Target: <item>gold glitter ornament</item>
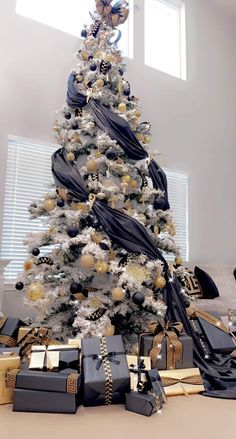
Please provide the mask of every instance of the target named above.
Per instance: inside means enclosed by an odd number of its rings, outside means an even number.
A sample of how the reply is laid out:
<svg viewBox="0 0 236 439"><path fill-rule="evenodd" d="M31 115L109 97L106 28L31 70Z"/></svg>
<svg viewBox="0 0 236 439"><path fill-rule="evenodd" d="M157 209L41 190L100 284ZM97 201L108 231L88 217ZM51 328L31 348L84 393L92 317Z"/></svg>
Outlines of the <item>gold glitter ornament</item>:
<svg viewBox="0 0 236 439"><path fill-rule="evenodd" d="M126 183L129 184L131 180L131 177L128 175L123 175L121 179L122 183Z"/></svg>
<svg viewBox="0 0 236 439"><path fill-rule="evenodd" d="M165 287L166 283L166 281L164 277L162 276L158 276L155 280L155 286L157 289L161 289Z"/></svg>
<svg viewBox="0 0 236 439"><path fill-rule="evenodd" d="M123 301L125 298L125 291L124 289L120 287L117 287L112 290L112 299L115 301Z"/></svg>
<svg viewBox="0 0 236 439"><path fill-rule="evenodd" d="M137 181L135 180L131 180L129 184L131 185L129 186L133 189L136 189L138 185Z"/></svg>
<svg viewBox="0 0 236 439"><path fill-rule="evenodd" d="M66 157L68 161L74 161L75 160L75 156L73 152L68 152L70 153L67 153Z"/></svg>
<svg viewBox="0 0 236 439"><path fill-rule="evenodd" d="M144 142L144 134L142 133L137 133L136 136L137 140L143 142Z"/></svg>
<svg viewBox="0 0 236 439"><path fill-rule="evenodd" d="M56 203L54 199L46 199L48 200L44 200L43 204L43 208L48 212L50 212L55 209L56 205Z"/></svg>
<svg viewBox="0 0 236 439"><path fill-rule="evenodd" d="M100 88L102 88L104 85L104 80L100 78L98 79L97 80L95 83L96 86Z"/></svg>
<svg viewBox="0 0 236 439"><path fill-rule="evenodd" d="M40 281L33 281L29 286L27 293L27 297L30 301L34 301L35 302L39 300L44 299L46 294L45 291L45 289L43 285Z"/></svg>
<svg viewBox="0 0 236 439"><path fill-rule="evenodd" d="M86 167L89 172L96 172L97 168L97 161L93 159L91 159L86 162Z"/></svg>
<svg viewBox="0 0 236 439"><path fill-rule="evenodd" d="M138 265L136 262L132 262L132 261L128 263L126 267L126 272L129 276L134 278L137 281L142 283L150 279L150 273L148 269L147 270L145 266Z"/></svg>
<svg viewBox="0 0 236 439"><path fill-rule="evenodd" d="M140 110L136 110L138 111L135 111L134 115L138 118L141 117L141 113L142 114Z"/></svg>
<svg viewBox="0 0 236 439"><path fill-rule="evenodd" d="M95 244L99 244L102 241L103 237L100 233L97 233L95 232L90 235L92 242L97 243Z"/></svg>
<svg viewBox="0 0 236 439"><path fill-rule="evenodd" d="M96 271L100 274L107 273L109 270L109 264L107 262L103 261L98 261L95 266Z"/></svg>
<svg viewBox="0 0 236 439"><path fill-rule="evenodd" d="M89 302L89 305L91 308L98 309L102 306L102 301L96 297L94 296L90 298L88 304Z"/></svg>
<svg viewBox="0 0 236 439"><path fill-rule="evenodd" d="M104 335L107 336L113 336L115 332L115 326L111 325L112 324L107 324L106 326L105 324L104 331Z"/></svg>
<svg viewBox="0 0 236 439"><path fill-rule="evenodd" d="M119 112L124 113L126 112L126 104L124 103L120 103L118 106L118 108Z"/></svg>
<svg viewBox="0 0 236 439"><path fill-rule="evenodd" d="M33 268L34 263L33 262L30 258L28 261L27 259L24 263L24 271L28 271Z"/></svg>
<svg viewBox="0 0 236 439"><path fill-rule="evenodd" d="M84 254L80 257L80 261L79 263L81 268L88 269L90 269L94 267L95 262L94 257L90 254Z"/></svg>
<svg viewBox="0 0 236 439"><path fill-rule="evenodd" d="M88 60L89 55L88 52L82 50L80 53L83 60L84 61L88 61Z"/></svg>

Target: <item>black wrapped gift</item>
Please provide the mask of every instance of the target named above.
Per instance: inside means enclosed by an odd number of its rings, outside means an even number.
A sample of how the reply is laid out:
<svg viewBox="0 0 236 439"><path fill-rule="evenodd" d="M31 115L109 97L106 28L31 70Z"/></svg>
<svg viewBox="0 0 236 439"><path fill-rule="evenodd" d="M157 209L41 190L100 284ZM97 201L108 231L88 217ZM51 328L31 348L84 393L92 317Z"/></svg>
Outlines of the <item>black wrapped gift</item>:
<svg viewBox="0 0 236 439"><path fill-rule="evenodd" d="M30 360L29 365L29 369L34 370L51 370L56 371L71 372L75 371L79 372L80 368L80 352L78 348L74 346L66 345L57 345L41 346L34 345L31 349Z"/></svg>
<svg viewBox="0 0 236 439"><path fill-rule="evenodd" d="M193 368L193 341L191 337L181 332L183 327L181 323L178 322L174 323L160 324L160 322L153 322L153 332L140 334L139 341L139 356L146 356L150 355L152 367L160 370L189 368Z"/></svg>
<svg viewBox="0 0 236 439"><path fill-rule="evenodd" d="M146 394L141 393L134 391L131 392L127 394L126 395L125 402L125 406L126 410L132 411L132 412L144 415L145 416L150 416L157 412L157 411L161 409L162 408L158 406L158 400L155 395L150 393Z"/></svg>
<svg viewBox="0 0 236 439"><path fill-rule="evenodd" d="M7 388L15 388L14 396L13 411L28 412L63 413L75 413L79 400L79 382L80 378L78 374L76 373L61 374L52 372L38 372L26 370L12 370L7 375Z"/></svg>
<svg viewBox="0 0 236 439"><path fill-rule="evenodd" d="M5 347L15 347L17 343L18 332L20 327L22 326L26 326L26 324L19 319L18 318L4 317L0 317L0 346Z"/></svg>
<svg viewBox="0 0 236 439"><path fill-rule="evenodd" d="M94 337L82 339L82 364L84 395L83 402L84 406L90 406L105 405L121 403L125 401L125 393L130 392L130 380L129 371L126 358L123 341L120 335L105 337Z"/></svg>
<svg viewBox="0 0 236 439"><path fill-rule="evenodd" d="M167 402L167 398L164 390L159 372L155 369L152 369L147 372L147 379L150 385L150 389L152 393L154 393L157 398L159 398L159 403L158 401L159 407L160 408L162 408L163 404Z"/></svg>
<svg viewBox="0 0 236 439"><path fill-rule="evenodd" d="M236 347L233 337L229 333L228 329L220 318L203 311L198 311L194 314L196 314L196 319L199 324L211 351L215 353L230 354Z"/></svg>

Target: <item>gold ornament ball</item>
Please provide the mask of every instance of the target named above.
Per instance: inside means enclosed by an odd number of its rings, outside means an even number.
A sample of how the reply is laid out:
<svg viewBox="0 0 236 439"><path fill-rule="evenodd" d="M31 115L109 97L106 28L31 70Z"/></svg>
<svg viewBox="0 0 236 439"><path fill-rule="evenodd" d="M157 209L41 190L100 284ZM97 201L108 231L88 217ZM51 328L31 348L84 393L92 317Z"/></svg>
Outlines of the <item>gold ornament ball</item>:
<svg viewBox="0 0 236 439"><path fill-rule="evenodd" d="M88 160L86 163L86 167L89 172L96 172L97 168L97 164L96 160L90 159L92 160Z"/></svg>
<svg viewBox="0 0 236 439"><path fill-rule="evenodd" d="M96 243L97 244L98 244L102 241L103 237L100 233L92 233L90 237L91 237L92 242Z"/></svg>
<svg viewBox="0 0 236 439"><path fill-rule="evenodd" d="M118 106L118 108L119 112L124 113L126 112L126 104L124 103L120 103Z"/></svg>
<svg viewBox="0 0 236 439"><path fill-rule="evenodd" d="M102 88L104 85L104 80L100 78L99 80L98 78L95 84L97 87Z"/></svg>
<svg viewBox="0 0 236 439"><path fill-rule="evenodd" d="M132 189L136 189L138 184L136 180L131 180L130 182L130 186Z"/></svg>
<svg viewBox="0 0 236 439"><path fill-rule="evenodd" d="M43 208L47 211L49 212L55 209L56 205L55 200L53 199L48 199L44 201L43 204Z"/></svg>
<svg viewBox="0 0 236 439"><path fill-rule="evenodd" d="M104 335L107 336L113 336L115 332L115 327L113 325L109 324L107 324L104 328Z"/></svg>
<svg viewBox="0 0 236 439"><path fill-rule="evenodd" d="M64 188L58 188L58 193L61 199L66 202L67 200L67 190Z"/></svg>
<svg viewBox="0 0 236 439"><path fill-rule="evenodd" d="M176 257L175 260L175 264L178 265L182 265L183 263L183 259L180 257Z"/></svg>
<svg viewBox="0 0 236 439"><path fill-rule="evenodd" d="M100 308L102 304L101 300L96 297L91 297L89 300L89 305L91 308L98 309Z"/></svg>
<svg viewBox="0 0 236 439"><path fill-rule="evenodd" d="M70 153L67 153L66 157L68 161L74 161L75 160L75 156L73 152L68 152Z"/></svg>
<svg viewBox="0 0 236 439"><path fill-rule="evenodd" d="M142 115L141 111L137 110L138 111L134 111L136 112L134 113L137 118L141 117L141 113Z"/></svg>
<svg viewBox="0 0 236 439"><path fill-rule="evenodd" d="M86 269L90 269L94 267L94 263L95 263L94 257L90 254L85 254L80 257L80 267Z"/></svg>
<svg viewBox="0 0 236 439"><path fill-rule="evenodd" d="M107 54L104 59L104 60L108 62L112 62L114 59L113 55L111 54Z"/></svg>
<svg viewBox="0 0 236 439"><path fill-rule="evenodd" d="M166 281L164 277L162 276L160 276L156 278L155 283L155 287L159 289L161 289L165 287L166 283Z"/></svg>
<svg viewBox="0 0 236 439"><path fill-rule="evenodd" d="M125 291L124 289L120 287L117 287L112 290L112 299L115 301L123 301L125 298Z"/></svg>
<svg viewBox="0 0 236 439"><path fill-rule="evenodd" d="M37 301L41 299L44 299L46 294L45 292L45 288L44 287L40 281L33 281L29 286L27 294L27 298L32 301Z"/></svg>
<svg viewBox="0 0 236 439"><path fill-rule="evenodd" d="M151 137L149 136L144 136L144 141L147 145L148 144L151 142Z"/></svg>
<svg viewBox="0 0 236 439"><path fill-rule="evenodd" d="M88 54L89 53L85 51L81 51L81 56L84 61L87 61L89 56Z"/></svg>
<svg viewBox="0 0 236 439"><path fill-rule="evenodd" d="M144 137L145 137L143 133L138 133L137 132L136 137L138 141L142 141L143 142L144 141Z"/></svg>
<svg viewBox="0 0 236 439"><path fill-rule="evenodd" d="M101 274L103 273L107 273L109 270L109 264L107 262L103 261L98 261L96 264L96 271Z"/></svg>
<svg viewBox="0 0 236 439"><path fill-rule="evenodd" d="M28 270L32 269L33 265L33 261L29 259L30 260L26 260L24 263L24 271L30 271Z"/></svg>
<svg viewBox="0 0 236 439"><path fill-rule="evenodd" d="M124 175L123 177L122 175L121 181L122 179L122 183L126 183L129 184L131 180L131 177L128 175Z"/></svg>

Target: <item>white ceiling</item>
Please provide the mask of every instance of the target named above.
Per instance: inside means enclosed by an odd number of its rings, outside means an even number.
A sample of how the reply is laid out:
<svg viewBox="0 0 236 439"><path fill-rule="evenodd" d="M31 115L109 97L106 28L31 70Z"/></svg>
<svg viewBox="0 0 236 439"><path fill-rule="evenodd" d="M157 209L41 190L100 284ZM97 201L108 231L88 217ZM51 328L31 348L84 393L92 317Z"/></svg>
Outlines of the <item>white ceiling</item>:
<svg viewBox="0 0 236 439"><path fill-rule="evenodd" d="M213 2L222 7L223 9L231 14L235 14L236 16L236 0L210 0Z"/></svg>

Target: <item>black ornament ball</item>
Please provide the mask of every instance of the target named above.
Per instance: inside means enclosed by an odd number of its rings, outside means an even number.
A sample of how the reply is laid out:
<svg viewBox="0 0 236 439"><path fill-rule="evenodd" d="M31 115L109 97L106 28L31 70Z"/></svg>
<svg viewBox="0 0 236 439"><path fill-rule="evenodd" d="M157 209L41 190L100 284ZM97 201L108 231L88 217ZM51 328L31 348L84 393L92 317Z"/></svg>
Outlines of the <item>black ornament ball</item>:
<svg viewBox="0 0 236 439"><path fill-rule="evenodd" d="M73 122L71 125L71 127L73 130L77 130L78 128L78 123L77 122Z"/></svg>
<svg viewBox="0 0 236 439"><path fill-rule="evenodd" d="M40 254L40 250L37 248L33 248L32 251L32 255L34 256L38 256Z"/></svg>
<svg viewBox="0 0 236 439"><path fill-rule="evenodd" d="M106 152L106 155L107 159L112 160L116 160L118 156L117 155L117 154L114 150L110 149L109 148Z"/></svg>
<svg viewBox="0 0 236 439"><path fill-rule="evenodd" d="M129 96L130 94L130 89L125 89L123 92L123 93L125 96Z"/></svg>
<svg viewBox="0 0 236 439"><path fill-rule="evenodd" d="M124 73L125 72L121 69L119 69L119 73L122 77Z"/></svg>
<svg viewBox="0 0 236 439"><path fill-rule="evenodd" d="M88 30L83 29L81 32L81 37L86 38L88 34L87 31Z"/></svg>
<svg viewBox="0 0 236 439"><path fill-rule="evenodd" d="M142 292L138 292L134 294L132 298L133 302L137 305L142 305L144 303L145 299L145 297L143 293Z"/></svg>
<svg viewBox="0 0 236 439"><path fill-rule="evenodd" d="M78 228L76 227L71 227L67 229L67 232L68 236L72 238L76 237L79 232Z"/></svg>
<svg viewBox="0 0 236 439"><path fill-rule="evenodd" d="M99 245L100 248L105 251L109 250L109 248L107 244L103 242L100 242Z"/></svg>
<svg viewBox="0 0 236 439"><path fill-rule="evenodd" d="M15 288L19 291L23 289L24 288L24 284L22 282L18 282L15 284Z"/></svg>
<svg viewBox="0 0 236 439"><path fill-rule="evenodd" d="M96 71L97 67L96 63L92 63L89 68L90 68L91 71Z"/></svg>
<svg viewBox="0 0 236 439"><path fill-rule="evenodd" d="M60 200L57 200L57 206L60 207L64 207L65 204L63 200L62 199L58 199Z"/></svg>
<svg viewBox="0 0 236 439"><path fill-rule="evenodd" d="M64 115L65 119L69 120L71 117L71 113L70 112L66 112Z"/></svg>
<svg viewBox="0 0 236 439"><path fill-rule="evenodd" d="M74 294L81 292L82 288L82 285L74 282L70 285L70 291L73 295Z"/></svg>
<svg viewBox="0 0 236 439"><path fill-rule="evenodd" d="M86 219L85 217L86 225L87 227L91 227L92 226L94 221L93 220L93 216L91 215L87 215Z"/></svg>

